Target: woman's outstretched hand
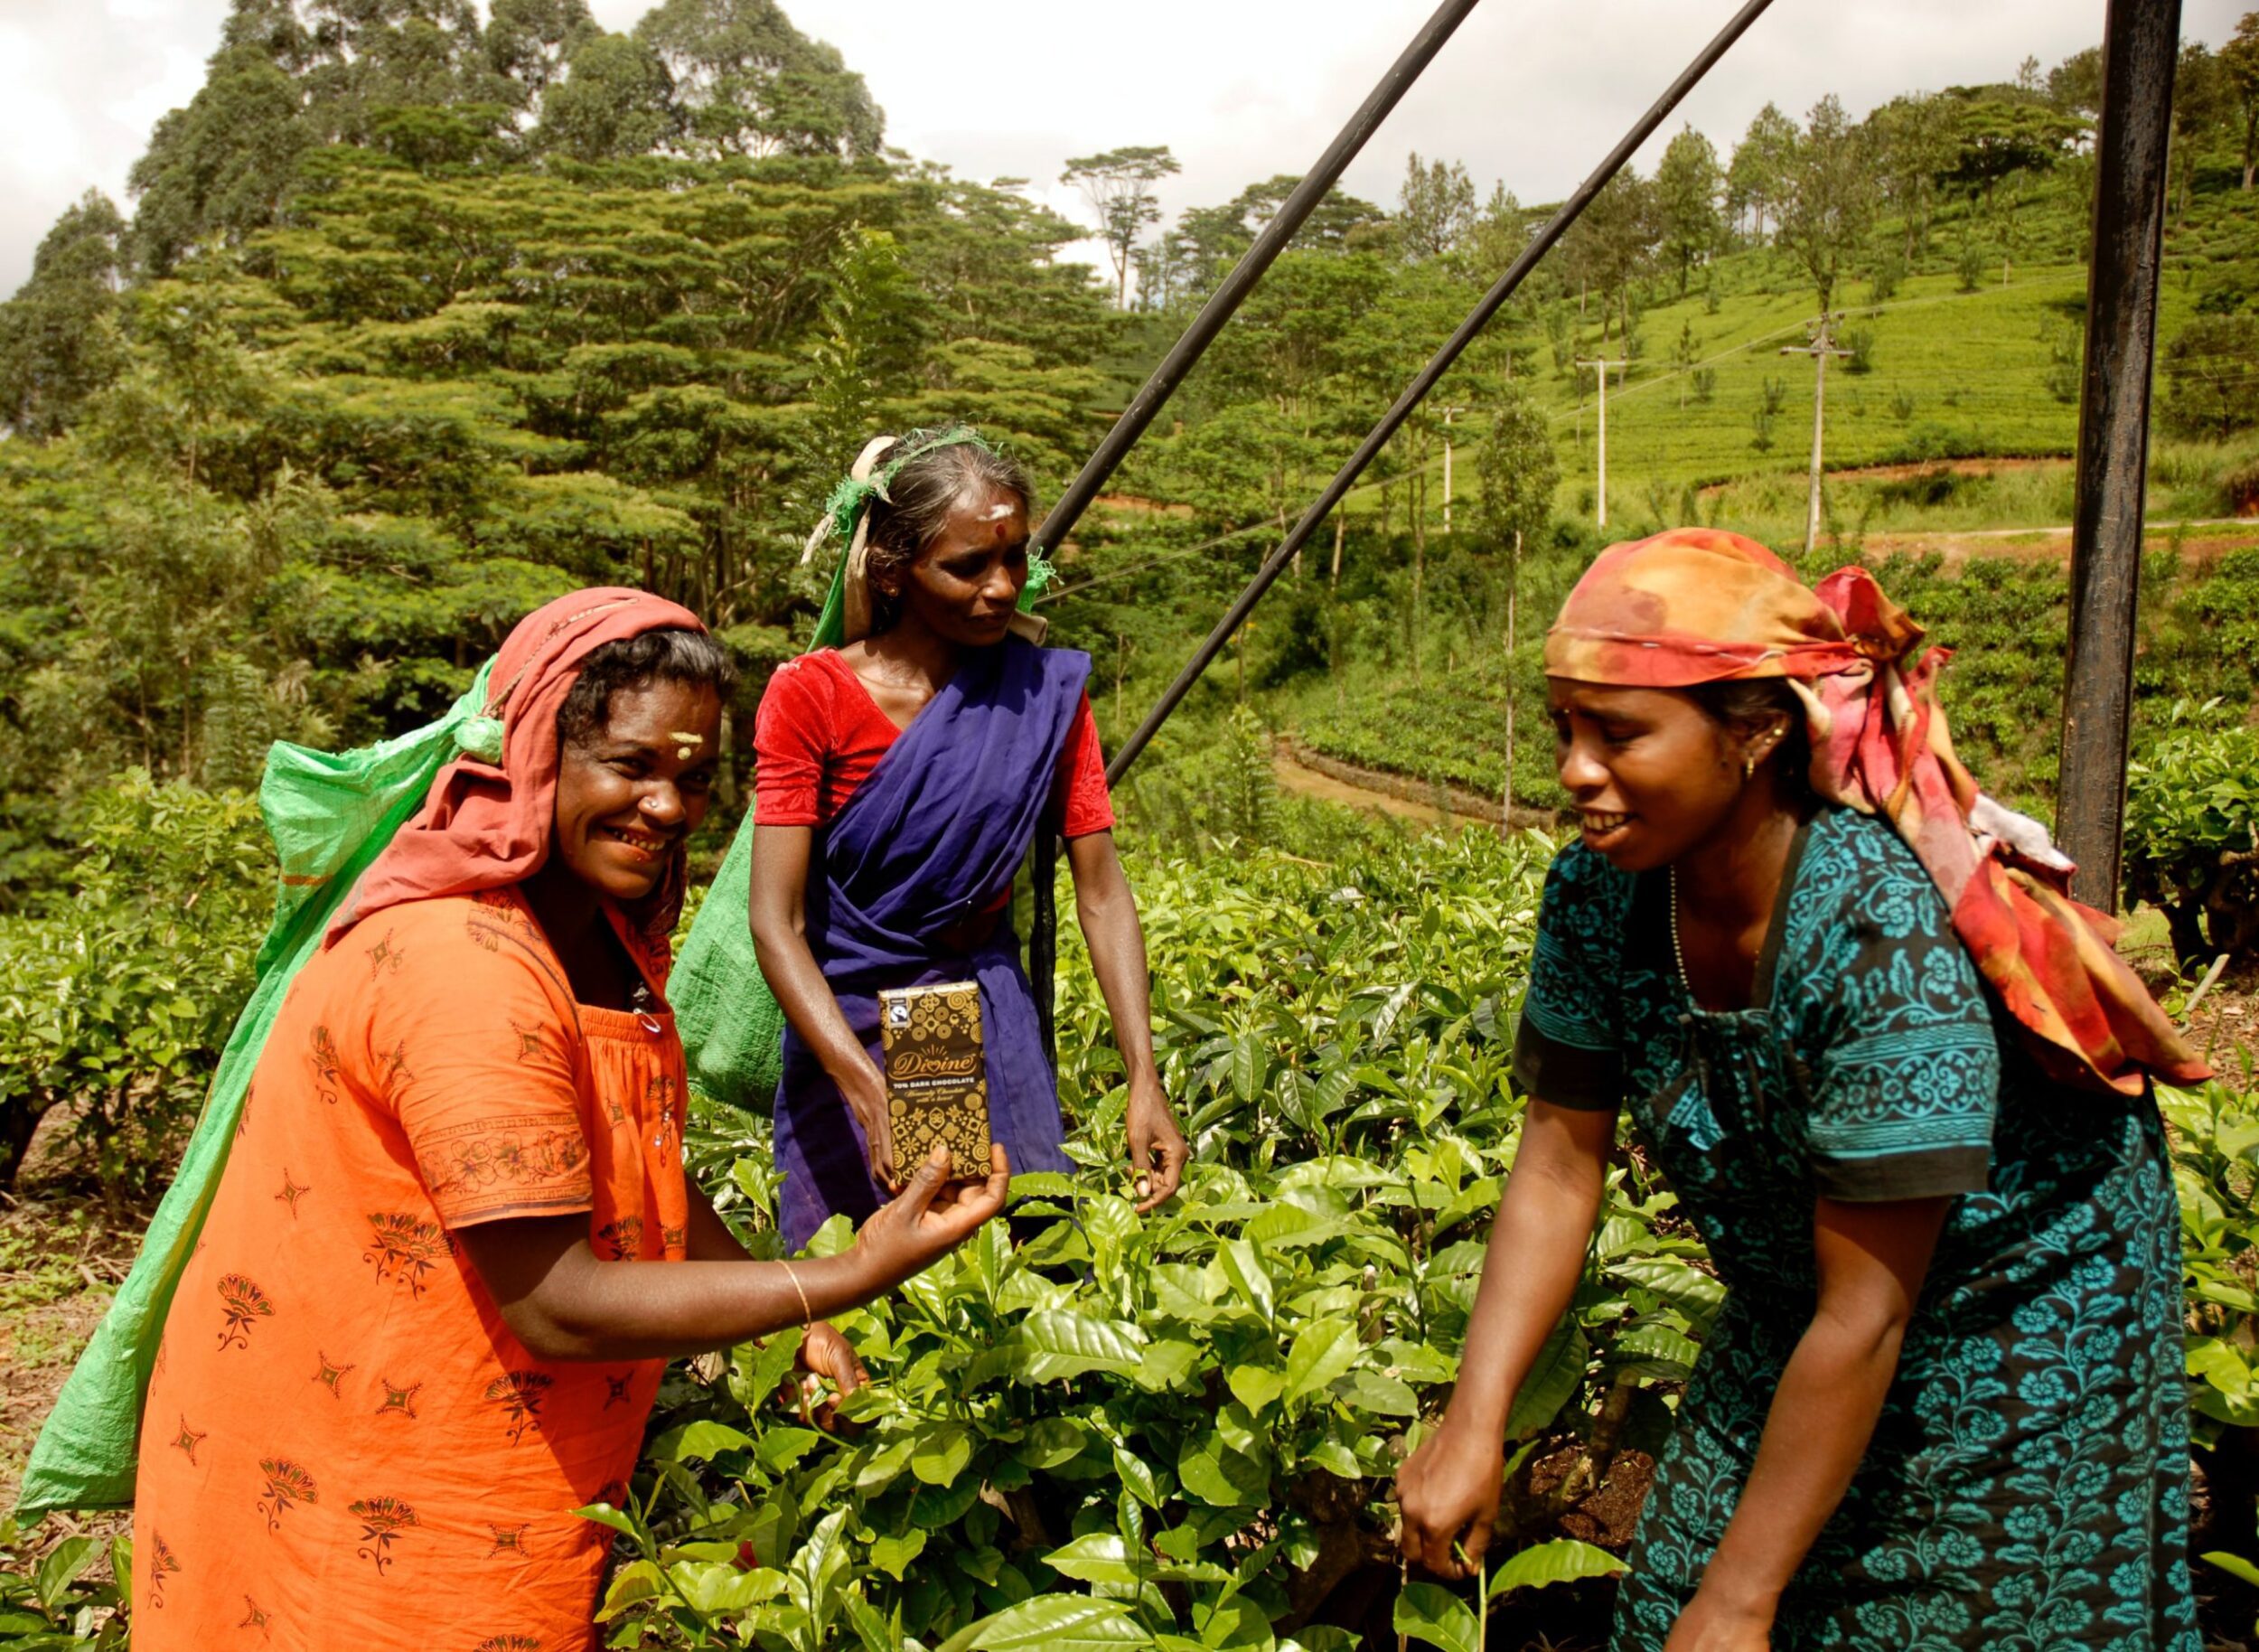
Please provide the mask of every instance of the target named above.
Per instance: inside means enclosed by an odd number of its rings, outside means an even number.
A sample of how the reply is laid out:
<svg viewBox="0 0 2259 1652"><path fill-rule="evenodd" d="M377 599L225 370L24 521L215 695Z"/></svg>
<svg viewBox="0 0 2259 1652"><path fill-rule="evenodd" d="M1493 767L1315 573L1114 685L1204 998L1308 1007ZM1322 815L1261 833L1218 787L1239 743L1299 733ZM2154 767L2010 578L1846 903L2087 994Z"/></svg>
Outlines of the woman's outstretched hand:
<svg viewBox="0 0 2259 1652"><path fill-rule="evenodd" d="M1003 1145L991 1144L989 1174L985 1181L951 1181L951 1156L947 1146L937 1145L901 1194L867 1219L858 1235L853 1253L866 1271L867 1293L874 1296L894 1288L954 1248L1003 1208L1008 1194L1009 1165Z"/></svg>
<svg viewBox="0 0 2259 1652"><path fill-rule="evenodd" d="M1158 1088L1143 1089L1133 1086L1129 1099L1126 1118L1129 1159L1138 1200L1136 1207L1139 1215L1152 1211L1175 1195L1179 1187L1190 1150L1167 1099Z"/></svg>
<svg viewBox="0 0 2259 1652"><path fill-rule="evenodd" d="M1396 1482L1400 1516L1399 1546L1405 1560L1440 1578L1455 1580L1467 1576L1486 1549L1500 1505L1504 1477L1503 1440L1483 1430L1481 1439L1464 1427L1456 1428L1448 1412L1444 1420L1400 1468Z"/></svg>
<svg viewBox="0 0 2259 1652"><path fill-rule="evenodd" d="M867 1373L848 1340L829 1320L818 1320L808 1327L796 1356L796 1375L786 1379L780 1399L799 1411L803 1422L826 1431L836 1431L840 1426L837 1414L839 1403L868 1382Z"/></svg>

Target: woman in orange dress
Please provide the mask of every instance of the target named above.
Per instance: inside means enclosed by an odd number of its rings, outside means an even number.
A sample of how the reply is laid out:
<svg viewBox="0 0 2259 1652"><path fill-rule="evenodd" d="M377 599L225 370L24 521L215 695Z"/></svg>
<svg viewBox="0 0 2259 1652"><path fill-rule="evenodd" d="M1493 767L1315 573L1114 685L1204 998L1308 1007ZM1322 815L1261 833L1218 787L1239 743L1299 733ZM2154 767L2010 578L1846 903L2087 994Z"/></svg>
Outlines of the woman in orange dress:
<svg viewBox="0 0 2259 1652"><path fill-rule="evenodd" d="M623 1496L666 1359L813 1321L891 1288L959 1242L1002 1205L1004 1164L984 1187L944 1187L941 1165L869 1221L850 1252L792 1264L753 1262L682 1171L683 1056L663 990L689 837L705 814L730 664L692 615L644 593L577 592L521 622L496 663L501 761L465 756L440 774L420 814L369 869L288 996L259 1060L228 1167L169 1311L145 1413L136 1495L134 1639L141 1652L233 1646L570 1652L586 1647L610 1535L571 1511ZM815 1328L812 1362L850 1384L860 1375L835 1333Z"/></svg>

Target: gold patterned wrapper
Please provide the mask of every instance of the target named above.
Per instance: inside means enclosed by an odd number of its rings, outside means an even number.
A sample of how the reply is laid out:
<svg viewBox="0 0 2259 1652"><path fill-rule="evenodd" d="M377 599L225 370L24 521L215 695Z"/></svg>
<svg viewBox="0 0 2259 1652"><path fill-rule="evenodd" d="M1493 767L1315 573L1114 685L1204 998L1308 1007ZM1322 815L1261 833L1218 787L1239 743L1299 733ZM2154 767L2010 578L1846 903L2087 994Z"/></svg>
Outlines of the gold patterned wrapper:
<svg viewBox="0 0 2259 1652"><path fill-rule="evenodd" d="M977 983L948 982L880 991L878 998L895 1169L905 1181L923 1164L937 1141L949 1146L955 1178L983 1178L989 1174L990 1138L985 1073L985 1049Z"/></svg>

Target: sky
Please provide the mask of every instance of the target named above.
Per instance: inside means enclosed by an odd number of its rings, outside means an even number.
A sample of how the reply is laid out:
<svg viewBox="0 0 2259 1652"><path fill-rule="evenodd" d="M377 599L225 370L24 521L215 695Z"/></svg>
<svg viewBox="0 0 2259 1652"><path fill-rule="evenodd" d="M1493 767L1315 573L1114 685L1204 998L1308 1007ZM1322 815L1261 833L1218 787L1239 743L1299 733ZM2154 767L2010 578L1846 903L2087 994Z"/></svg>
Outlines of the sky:
<svg viewBox="0 0 2259 1652"><path fill-rule="evenodd" d="M1127 145L1168 145L1184 169L1160 191L1167 212L1230 199L1249 183L1306 170L1433 8L1433 0L786 0L800 28L839 47L886 113L888 144L978 180L1017 175L1071 219L1093 221L1077 193L1055 182L1067 158ZM1735 8L1734 0L1486 0L1463 25L1348 172L1344 186L1381 205L1392 204L1409 152L1463 161L1484 194L1499 180L1528 203L1558 199L1577 183ZM0 0L0 295L26 279L37 242L61 211L90 187L126 205L125 179L155 120L195 94L228 0ZM2100 39L2103 0L1776 0L1636 160L1645 171L1682 118L1709 134L1723 154L1768 99L1796 115L1833 91L1855 116L1900 91L2011 78L2027 54L2047 66ZM2217 46L2254 0L2183 0L2184 36ZM650 0L590 0L605 27L630 28Z"/></svg>

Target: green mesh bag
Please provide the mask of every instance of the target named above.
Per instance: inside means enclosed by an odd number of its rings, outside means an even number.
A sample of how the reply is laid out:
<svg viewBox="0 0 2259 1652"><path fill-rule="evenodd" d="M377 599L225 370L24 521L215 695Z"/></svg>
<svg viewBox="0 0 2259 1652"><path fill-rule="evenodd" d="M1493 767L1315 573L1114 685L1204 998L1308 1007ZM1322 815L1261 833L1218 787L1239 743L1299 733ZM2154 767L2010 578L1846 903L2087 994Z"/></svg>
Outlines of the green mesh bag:
<svg viewBox="0 0 2259 1652"><path fill-rule="evenodd" d="M250 1079L292 981L318 950L330 921L361 875L420 808L439 769L463 750L499 762L502 725L483 715L492 668L490 661L452 709L438 721L391 741L337 755L277 742L268 752L258 794L261 811L279 859L276 915L257 956L254 989L230 1037L175 1178L155 1213L132 1271L70 1376L33 1450L19 1497L18 1514L29 1520L52 1510L120 1507L133 1501L140 1416L169 1306L220 1184Z"/></svg>

